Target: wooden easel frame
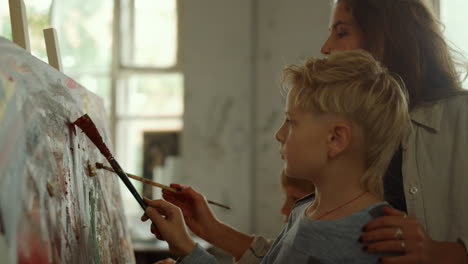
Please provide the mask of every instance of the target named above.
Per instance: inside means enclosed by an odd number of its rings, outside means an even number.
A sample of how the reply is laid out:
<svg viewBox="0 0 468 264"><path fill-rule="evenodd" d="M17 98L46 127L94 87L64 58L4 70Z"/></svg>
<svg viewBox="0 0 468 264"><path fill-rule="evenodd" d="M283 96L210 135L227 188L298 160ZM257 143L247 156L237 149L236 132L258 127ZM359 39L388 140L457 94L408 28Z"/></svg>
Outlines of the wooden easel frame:
<svg viewBox="0 0 468 264"><path fill-rule="evenodd" d="M29 37L28 25L27 18L26 9L23 0L9 0L10 18L12 30L13 42L14 42L29 52L31 52ZM44 37L45 41L49 65L50 65L59 71L63 72L57 34L56 30L53 28L48 28L43 30Z"/></svg>

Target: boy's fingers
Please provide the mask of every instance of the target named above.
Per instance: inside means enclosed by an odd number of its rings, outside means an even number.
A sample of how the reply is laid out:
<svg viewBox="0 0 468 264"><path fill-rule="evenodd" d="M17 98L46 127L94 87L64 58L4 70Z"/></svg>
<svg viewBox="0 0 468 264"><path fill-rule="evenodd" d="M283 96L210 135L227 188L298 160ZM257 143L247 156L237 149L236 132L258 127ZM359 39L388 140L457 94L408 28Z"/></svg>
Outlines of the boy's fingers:
<svg viewBox="0 0 468 264"><path fill-rule="evenodd" d="M151 200L145 197L143 198L146 203L151 206L155 206L157 203L156 201L158 200Z"/></svg>
<svg viewBox="0 0 468 264"><path fill-rule="evenodd" d="M146 221L150 218L145 214L147 213L144 213L141 218L141 221L145 222Z"/></svg>
<svg viewBox="0 0 468 264"><path fill-rule="evenodd" d="M170 187L178 189L184 189L188 187L187 185L177 184L174 183L170 184Z"/></svg>
<svg viewBox="0 0 468 264"><path fill-rule="evenodd" d="M163 224L165 219L164 218L158 211L158 210L152 207L147 207L146 211L146 215L154 222L158 225Z"/></svg>
<svg viewBox="0 0 468 264"><path fill-rule="evenodd" d="M154 223L151 226L151 233L153 233L156 237L156 238L160 240L164 240L164 239L161 234L159 230Z"/></svg>
<svg viewBox="0 0 468 264"><path fill-rule="evenodd" d="M174 208L178 208L176 206L166 201L160 199L156 200L150 200L146 198L144 198L145 202L150 206L147 207L153 207L158 209L162 214L166 215L171 214L174 209Z"/></svg>
<svg viewBox="0 0 468 264"><path fill-rule="evenodd" d="M156 226L153 224L152 223L150 227L151 233L156 234L157 230Z"/></svg>
<svg viewBox="0 0 468 264"><path fill-rule="evenodd" d="M167 219L171 219L174 214L177 214L177 211L180 210L178 207L166 201L162 200L155 200L154 202L153 200L151 206L148 207L146 213L152 220L154 214L155 216L160 218L156 220L161 221L161 217L163 219L165 220L162 215L164 215Z"/></svg>
<svg viewBox="0 0 468 264"><path fill-rule="evenodd" d="M179 207L167 201L161 200L156 200L155 203L154 202L156 208L162 212L165 216L170 218L173 215L179 210Z"/></svg>

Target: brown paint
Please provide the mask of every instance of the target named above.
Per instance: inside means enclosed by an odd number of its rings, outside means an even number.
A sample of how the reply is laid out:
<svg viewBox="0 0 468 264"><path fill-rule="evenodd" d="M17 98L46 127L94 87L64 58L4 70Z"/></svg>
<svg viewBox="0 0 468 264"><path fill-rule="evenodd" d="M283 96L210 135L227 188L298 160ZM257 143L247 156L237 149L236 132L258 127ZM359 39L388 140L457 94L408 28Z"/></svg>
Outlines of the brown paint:
<svg viewBox="0 0 468 264"><path fill-rule="evenodd" d="M49 183L47 183L47 190L50 196L50 197L54 197L55 193L54 195L53 186Z"/></svg>
<svg viewBox="0 0 468 264"><path fill-rule="evenodd" d="M82 129L82 130L88 137L96 146L104 156L108 159L112 157L111 153L105 144L95 125L91 119L87 114L86 114L76 120L73 124L74 124Z"/></svg>
<svg viewBox="0 0 468 264"><path fill-rule="evenodd" d="M91 177L96 176L96 173L89 160L88 159L86 171L87 176Z"/></svg>

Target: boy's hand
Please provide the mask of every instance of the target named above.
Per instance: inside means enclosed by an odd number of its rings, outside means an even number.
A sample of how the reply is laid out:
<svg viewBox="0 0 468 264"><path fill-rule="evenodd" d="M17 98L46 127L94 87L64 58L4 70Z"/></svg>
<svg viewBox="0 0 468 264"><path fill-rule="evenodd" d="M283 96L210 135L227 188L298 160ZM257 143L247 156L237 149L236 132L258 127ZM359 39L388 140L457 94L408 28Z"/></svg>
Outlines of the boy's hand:
<svg viewBox="0 0 468 264"><path fill-rule="evenodd" d="M421 225L416 218L408 217L402 212L389 207L385 207L384 212L385 216L372 220L363 228L364 232L361 237L361 240L365 245L364 249L371 253L401 253L401 256L387 257L381 258L380 263L403 263L408 264L453 263L468 264L467 256L464 248L462 244L451 242L440 242L432 240L426 233Z"/></svg>
<svg viewBox="0 0 468 264"><path fill-rule="evenodd" d="M186 256L192 251L196 244L191 238L186 229L181 210L177 207L163 200L150 200L145 198L145 201L148 205L145 213L140 220L144 221L151 219L153 223L151 226L151 231L158 239L168 241L170 252L175 255L180 256Z"/></svg>
<svg viewBox="0 0 468 264"><path fill-rule="evenodd" d="M216 218L208 205L206 198L203 195L196 191L191 187L175 184L171 184L170 187L182 189L182 190L174 193L174 192L163 190L163 195L164 199L177 206L182 210L185 221L193 233L202 238L209 241L211 239L210 232L213 228L219 222Z"/></svg>

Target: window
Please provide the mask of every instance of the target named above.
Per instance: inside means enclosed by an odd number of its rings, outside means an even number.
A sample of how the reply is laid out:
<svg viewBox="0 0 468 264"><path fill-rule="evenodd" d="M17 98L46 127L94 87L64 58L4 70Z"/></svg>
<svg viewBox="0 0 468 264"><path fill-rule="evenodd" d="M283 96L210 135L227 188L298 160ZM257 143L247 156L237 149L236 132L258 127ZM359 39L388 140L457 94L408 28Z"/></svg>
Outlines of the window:
<svg viewBox="0 0 468 264"><path fill-rule="evenodd" d="M143 166L144 134L152 135L156 132L178 132L182 129L183 101L183 75L180 69L179 54L178 0L70 0L64 1L42 0L24 0L28 18L32 54L46 62L47 58L42 30L51 25L57 29L64 73L70 76L87 88L102 97L111 122L111 129L114 136L114 155L125 170L132 174L143 175ZM148 224L140 224L141 208L122 183L122 196L131 234L134 239L154 237L148 230ZM160 178L155 180L167 184L172 180L170 176L177 168L178 158L170 156L166 162L158 162L163 166L152 169ZM0 1L0 35L12 40L9 14L8 1ZM137 189L142 190L142 183L131 180ZM154 192L160 195L160 190Z"/></svg>
<svg viewBox="0 0 468 264"><path fill-rule="evenodd" d="M444 32L445 36L452 45L465 56L465 58L461 58L466 60L468 52L468 36L465 25L468 23L468 19L465 13L468 8L468 0L439 0L440 17L441 21L445 24L445 30ZM464 88L468 90L468 80L465 79L464 84ZM465 69L459 69L463 71Z"/></svg>
<svg viewBox="0 0 468 264"><path fill-rule="evenodd" d="M183 101L183 76L180 68L178 52L179 42L177 0L125 0L116 2L118 23L115 24L119 46L114 63L114 74L117 78L115 85L115 108L114 115L116 136L116 155L124 168L139 175L143 175L142 164L143 166L144 133L159 131L180 131L182 127ZM135 200L126 189L121 189L127 211L132 218L132 223L139 220L142 212ZM142 190L142 183L134 182L138 189ZM165 184L169 184L170 178L165 177ZM154 192L160 194L159 189ZM158 181L162 179L154 179Z"/></svg>

